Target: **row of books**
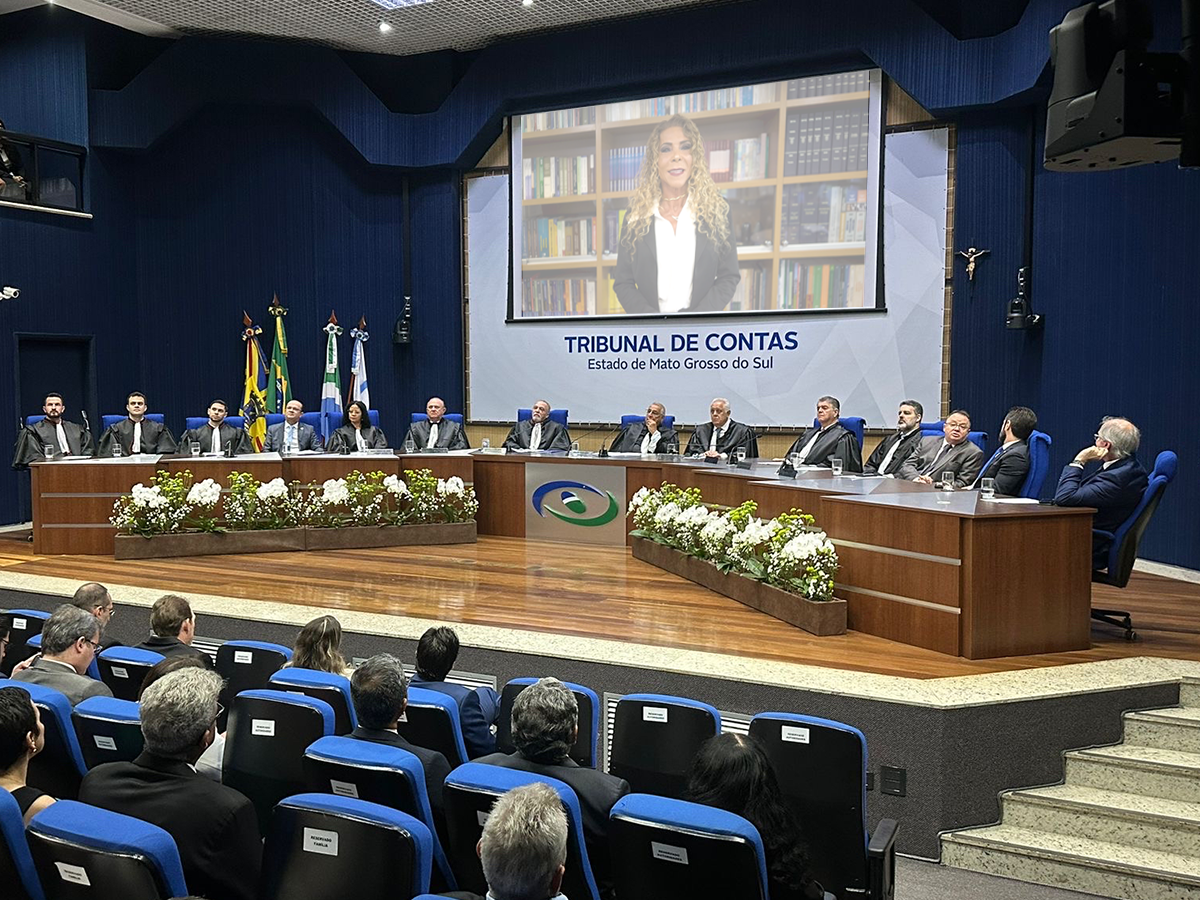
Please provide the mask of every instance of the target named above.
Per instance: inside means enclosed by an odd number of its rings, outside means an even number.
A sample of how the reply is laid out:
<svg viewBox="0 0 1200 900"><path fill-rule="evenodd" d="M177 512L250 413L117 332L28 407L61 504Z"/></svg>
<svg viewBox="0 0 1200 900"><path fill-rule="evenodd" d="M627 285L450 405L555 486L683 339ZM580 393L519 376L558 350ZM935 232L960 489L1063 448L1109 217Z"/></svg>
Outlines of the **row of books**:
<svg viewBox="0 0 1200 900"><path fill-rule="evenodd" d="M595 256L597 252L596 217L547 217L525 218L522 225L522 258L535 259L586 256Z"/></svg>
<svg viewBox="0 0 1200 900"><path fill-rule="evenodd" d="M859 242L865 241L867 200L867 189L862 179L841 184L809 184L785 185L782 198L780 239L783 245Z"/></svg>
<svg viewBox="0 0 1200 900"><path fill-rule="evenodd" d="M596 283L594 278L548 278L526 277L522 280L522 316L553 315L596 315Z"/></svg>
<svg viewBox="0 0 1200 900"><path fill-rule="evenodd" d="M741 279L727 308L730 311L759 310L772 308L769 272L769 268L761 266L752 266L740 269Z"/></svg>
<svg viewBox="0 0 1200 900"><path fill-rule="evenodd" d="M802 260L781 260L777 296L777 309L857 308L864 306L865 284L865 266L860 263L812 263Z"/></svg>
<svg viewBox="0 0 1200 900"><path fill-rule="evenodd" d="M555 157L527 157L522 160L523 174L523 199L532 199L589 194L595 192L595 154Z"/></svg>
<svg viewBox="0 0 1200 900"><path fill-rule="evenodd" d="M606 210L604 214L604 254L616 254L624 219L627 212L626 207L618 210Z"/></svg>
<svg viewBox="0 0 1200 900"><path fill-rule="evenodd" d="M869 117L867 105L863 103L812 112L791 111L786 120L784 159L784 176L833 173L866 169L868 161Z"/></svg>
<svg viewBox="0 0 1200 900"><path fill-rule="evenodd" d="M767 133L762 133L759 137L733 140L719 139L705 143L706 160L711 176L715 182L724 182L763 179L767 177L769 152L769 141Z"/></svg>
<svg viewBox="0 0 1200 900"><path fill-rule="evenodd" d="M866 91L869 89L869 71L850 72L788 80L787 85L787 100L816 96L825 96Z"/></svg>
<svg viewBox="0 0 1200 900"><path fill-rule="evenodd" d="M596 106L577 108L522 115L521 120L521 127L523 132L553 130L580 126L593 125L596 121Z"/></svg>
<svg viewBox="0 0 1200 900"><path fill-rule="evenodd" d="M674 114L729 109L776 102L778 98L778 82L723 89L695 92L642 100L605 104L605 119L610 122L669 116Z"/></svg>
<svg viewBox="0 0 1200 900"><path fill-rule="evenodd" d="M607 190L612 191L625 191L634 189L645 154L645 145L615 148L608 151L608 171Z"/></svg>

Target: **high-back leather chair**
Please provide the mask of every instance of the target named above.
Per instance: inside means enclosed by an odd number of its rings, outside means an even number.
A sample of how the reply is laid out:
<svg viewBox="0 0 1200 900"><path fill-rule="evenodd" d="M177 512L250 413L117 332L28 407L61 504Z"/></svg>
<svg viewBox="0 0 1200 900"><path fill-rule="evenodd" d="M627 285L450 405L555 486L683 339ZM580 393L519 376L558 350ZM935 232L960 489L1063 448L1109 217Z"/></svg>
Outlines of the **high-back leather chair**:
<svg viewBox="0 0 1200 900"><path fill-rule="evenodd" d="M89 769L107 762L133 761L144 749L144 739L140 725L140 710L137 702L106 697L93 697L84 700L75 706L71 713L72 723L86 764Z"/></svg>
<svg viewBox="0 0 1200 900"><path fill-rule="evenodd" d="M628 781L633 792L680 798L685 788L687 772L696 753L704 742L721 731L720 713L711 705L690 699L657 694L630 694L618 700L610 743L609 773Z"/></svg>

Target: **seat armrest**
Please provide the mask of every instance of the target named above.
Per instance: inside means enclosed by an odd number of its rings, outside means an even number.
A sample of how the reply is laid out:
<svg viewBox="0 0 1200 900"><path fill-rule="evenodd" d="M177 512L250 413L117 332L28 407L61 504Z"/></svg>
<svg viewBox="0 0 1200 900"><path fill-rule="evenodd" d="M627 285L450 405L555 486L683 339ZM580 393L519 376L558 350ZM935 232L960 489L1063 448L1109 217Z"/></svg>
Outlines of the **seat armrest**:
<svg viewBox="0 0 1200 900"><path fill-rule="evenodd" d="M892 900L894 892L895 858L895 844L898 828L897 819L882 819L870 839L867 850L868 858L868 879L870 900Z"/></svg>
<svg viewBox="0 0 1200 900"><path fill-rule="evenodd" d="M1112 540L1114 539L1115 535L1112 533L1101 529L1093 528L1092 532L1094 536L1100 536Z"/></svg>

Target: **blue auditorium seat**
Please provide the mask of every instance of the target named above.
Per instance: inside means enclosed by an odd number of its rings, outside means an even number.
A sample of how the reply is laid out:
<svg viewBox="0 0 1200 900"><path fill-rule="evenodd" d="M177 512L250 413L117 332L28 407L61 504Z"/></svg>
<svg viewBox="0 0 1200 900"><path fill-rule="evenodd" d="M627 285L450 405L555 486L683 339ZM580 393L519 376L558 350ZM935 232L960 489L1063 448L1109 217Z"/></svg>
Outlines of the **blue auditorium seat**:
<svg viewBox="0 0 1200 900"><path fill-rule="evenodd" d="M91 697L77 704L72 711L72 721L85 763L89 769L106 762L133 761L144 749L144 740L140 725L140 710L137 702L105 697Z"/></svg>
<svg viewBox="0 0 1200 900"><path fill-rule="evenodd" d="M215 668L225 681L220 697L220 704L228 710L231 706L233 697L242 691L266 688L272 675L292 659L292 649L282 645L268 642L248 640L232 640L224 642L217 650ZM222 728L226 723L222 720L218 723Z"/></svg>
<svg viewBox="0 0 1200 900"><path fill-rule="evenodd" d="M570 900L599 900L599 893L592 871L585 839L580 805L574 789L560 780L519 770L478 763L467 763L454 769L446 779L443 798L449 835L447 854L461 890L485 894L486 885L481 864L475 849L483 830L483 824L496 799L516 787L539 782L550 785L558 794L568 817L568 844L564 878L561 890Z"/></svg>
<svg viewBox="0 0 1200 900"><path fill-rule="evenodd" d="M867 746L864 735L854 727L835 721L789 713L763 712L753 718L749 731L766 753L777 776L780 789L798 813L810 850L810 865L814 878L837 897L861 896L870 900L890 900L894 880L896 820L882 818L873 835L867 835L866 800Z"/></svg>
<svg viewBox="0 0 1200 900"><path fill-rule="evenodd" d="M114 425L127 418L127 414L102 414L101 425L102 432ZM146 413L144 418L161 424L165 424L164 414L160 413Z"/></svg>
<svg viewBox="0 0 1200 900"><path fill-rule="evenodd" d="M461 426L464 425L464 416L460 413L445 413L443 416L444 419L455 422ZM426 421L428 417L426 413L419 413L415 412L411 414L411 423Z"/></svg>
<svg viewBox="0 0 1200 900"><path fill-rule="evenodd" d="M1018 493L1020 497L1032 499L1036 499L1039 495L1046 476L1049 470L1050 448L1052 441L1050 435L1034 430L1028 440L1028 451L1030 466L1027 476Z"/></svg>
<svg viewBox="0 0 1200 900"><path fill-rule="evenodd" d="M432 837L426 825L403 812L366 801L332 795L307 793L285 798L274 810L264 847L260 900L312 900L347 897L356 900L405 900L429 890L432 858Z"/></svg>
<svg viewBox="0 0 1200 900"><path fill-rule="evenodd" d="M680 798L685 788L687 772L696 753L704 742L721 731L720 713L709 704L684 698L651 694L631 694L621 698L617 704L610 744L609 773L628 781L633 792Z"/></svg>
<svg viewBox="0 0 1200 900"><path fill-rule="evenodd" d="M269 679L269 687L277 690L298 692L327 702L333 710L335 718L334 735L348 735L358 724L352 700L349 679L343 675L303 668L286 667L278 670Z"/></svg>
<svg viewBox="0 0 1200 900"><path fill-rule="evenodd" d="M269 428L276 424L279 424L285 421L285 416L281 413L267 413L265 417L267 427Z"/></svg>
<svg viewBox="0 0 1200 900"><path fill-rule="evenodd" d="M848 417L839 417L838 423L854 435L861 451L864 442L865 420L863 417L853 416ZM819 427L818 419L814 418L812 427Z"/></svg>
<svg viewBox="0 0 1200 900"><path fill-rule="evenodd" d="M920 428L923 437L930 436L935 436L944 437L944 420L939 420L936 422L928 422L922 421ZM986 453L989 436L987 432L977 431L972 431L968 433L968 439L979 447L982 452Z"/></svg>
<svg viewBox="0 0 1200 900"><path fill-rule="evenodd" d="M74 898L137 900L166 900L188 894L176 844L170 834L161 828L138 819L70 800L59 800L34 817L28 828L29 845L36 867L50 900L70 900Z"/></svg>
<svg viewBox="0 0 1200 900"><path fill-rule="evenodd" d="M630 414L621 416L620 424L622 428L641 422L645 421L645 414ZM674 419L674 415L664 415L661 424L661 429L673 429Z"/></svg>
<svg viewBox="0 0 1200 900"><path fill-rule="evenodd" d="M186 417L185 422L185 430L190 430L199 428L205 425L209 420L207 416L196 416ZM244 429L245 420L243 415L229 415L224 419L223 423L238 430Z"/></svg>
<svg viewBox="0 0 1200 900"><path fill-rule="evenodd" d="M301 695L275 690L250 690L237 693L230 708L222 766L222 782L244 794L254 804L262 832L266 832L273 807L283 798L305 790L303 762L305 749L317 739L333 734L334 718L333 709L324 701Z"/></svg>
<svg viewBox="0 0 1200 900"><path fill-rule="evenodd" d="M139 697L140 688L149 670L165 658L162 654L132 647L114 646L103 651L96 657L101 680L112 690L114 697L124 700L136 701Z"/></svg>
<svg viewBox="0 0 1200 900"><path fill-rule="evenodd" d="M596 768L598 763L600 701L595 691L579 684L564 682L565 686L574 694L579 708L577 737L569 756L580 765L589 768ZM511 754L516 748L511 739L511 721L512 705L522 690L539 680L531 677L523 677L510 680L501 691L498 716L496 722L497 751Z"/></svg>
<svg viewBox="0 0 1200 900"><path fill-rule="evenodd" d="M427 793L423 765L418 757L400 747L343 737L332 736L318 739L305 750L304 766L308 790L351 797L399 810L421 821L431 832L433 860L433 884L440 890L456 890L456 883L438 837Z"/></svg>
<svg viewBox="0 0 1200 900"><path fill-rule="evenodd" d="M0 790L0 884L4 885L6 896L14 900L46 900L30 852L23 819L17 802L7 790Z"/></svg>
<svg viewBox="0 0 1200 900"><path fill-rule="evenodd" d="M36 684L9 680L0 681L0 686L18 687L27 692L39 710L45 734L45 749L30 761L27 782L55 797L72 799L77 796L80 782L87 768L71 719L72 706L65 695L55 689Z"/></svg>
<svg viewBox="0 0 1200 900"><path fill-rule="evenodd" d="M452 768L469 760L463 737L457 704L453 698L440 692L421 688L409 687L407 694L407 706L404 715L398 725L398 733L417 746L438 751L444 755Z"/></svg>
<svg viewBox="0 0 1200 900"><path fill-rule="evenodd" d="M40 610L18 608L8 611L12 619L9 642L0 671L5 675L11 674L13 666L31 656L34 651L29 648L27 643L30 638L40 634L43 627L50 614Z"/></svg>
<svg viewBox="0 0 1200 900"><path fill-rule="evenodd" d="M615 804L610 814L609 832L613 858L615 894L623 900L660 900L667 897L715 897L755 900L768 898L767 868L762 839L754 825L742 817L728 811L675 799L636 793L625 796Z"/></svg>
<svg viewBox="0 0 1200 900"><path fill-rule="evenodd" d="M568 409L551 409L548 415L549 419L559 423L565 427L569 427L568 420ZM532 415L532 408L518 408L517 422L531 419Z"/></svg>

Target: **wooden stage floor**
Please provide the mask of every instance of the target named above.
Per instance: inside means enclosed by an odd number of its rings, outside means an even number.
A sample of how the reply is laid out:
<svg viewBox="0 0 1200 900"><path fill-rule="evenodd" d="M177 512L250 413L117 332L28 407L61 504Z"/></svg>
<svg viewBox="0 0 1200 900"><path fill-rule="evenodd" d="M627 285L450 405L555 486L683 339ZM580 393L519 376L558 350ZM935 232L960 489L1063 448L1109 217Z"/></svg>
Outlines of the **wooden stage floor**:
<svg viewBox="0 0 1200 900"><path fill-rule="evenodd" d="M1200 585L1136 573L1125 591L1094 585L1093 604L1131 610L1140 640L1126 643L1117 629L1093 623L1091 648L1085 651L971 661L852 632L837 637L815 637L633 558L627 548L585 548L573 545L484 536L474 545L126 561L92 556L36 556L19 535L6 534L0 542L0 571L153 588L169 592L221 595L324 607L331 611L350 610L630 642L906 677L933 678L1042 667L1137 656L1156 656L1200 660Z"/></svg>

